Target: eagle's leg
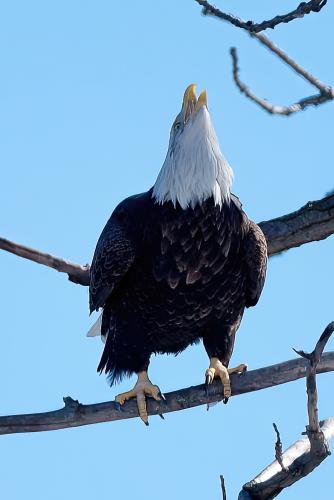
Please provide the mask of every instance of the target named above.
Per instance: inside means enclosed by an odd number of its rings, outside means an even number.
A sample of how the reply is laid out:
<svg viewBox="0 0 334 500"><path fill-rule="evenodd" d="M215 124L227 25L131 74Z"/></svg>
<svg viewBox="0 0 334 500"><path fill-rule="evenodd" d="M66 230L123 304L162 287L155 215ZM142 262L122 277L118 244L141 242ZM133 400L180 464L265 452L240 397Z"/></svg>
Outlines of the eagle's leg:
<svg viewBox="0 0 334 500"><path fill-rule="evenodd" d="M210 329L207 330L203 336L203 343L210 360L210 365L206 372L205 381L208 392L209 386L215 378L219 378L223 385L223 400L226 404L231 394L231 387L229 375L233 373L242 373L247 369L247 365L241 364L234 368L228 368L229 362L232 355L235 337L236 332L242 319L240 314L231 325L221 325L219 321L210 325Z"/></svg>
<svg viewBox="0 0 334 500"><path fill-rule="evenodd" d="M230 379L229 375L233 373L242 373L247 370L247 365L241 364L236 367L232 368L228 368L216 357L210 357L210 367L206 370L205 379L206 385L210 385L215 378L220 378L223 385L223 389L224 403L226 403L231 395L231 390Z"/></svg>
<svg viewBox="0 0 334 500"><path fill-rule="evenodd" d="M120 394L116 396L115 400L122 405L128 400L132 398L136 398L137 402L138 412L140 417L145 424L145 425L149 425L148 420L147 408L146 403L146 396L151 396L157 401L161 401L161 394L160 390L158 386L152 384L148 377L147 371L142 371L138 373L138 378L136 383L133 389L127 392Z"/></svg>

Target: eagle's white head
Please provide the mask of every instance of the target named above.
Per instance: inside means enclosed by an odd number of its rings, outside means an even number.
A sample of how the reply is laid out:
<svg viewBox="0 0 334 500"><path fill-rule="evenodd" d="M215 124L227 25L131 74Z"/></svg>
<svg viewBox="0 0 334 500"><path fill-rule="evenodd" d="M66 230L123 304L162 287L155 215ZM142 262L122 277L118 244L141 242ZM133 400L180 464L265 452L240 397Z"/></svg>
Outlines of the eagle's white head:
<svg viewBox="0 0 334 500"><path fill-rule="evenodd" d="M169 145L166 157L153 189L153 196L159 204L170 201L176 206L177 201L183 209L194 206L213 196L215 204L219 205L230 200L230 193L233 177L233 171L221 153L216 134L213 127L207 105L206 91L202 91L197 100L195 90L197 85L193 84L185 90L181 112L177 116L171 129Z"/></svg>

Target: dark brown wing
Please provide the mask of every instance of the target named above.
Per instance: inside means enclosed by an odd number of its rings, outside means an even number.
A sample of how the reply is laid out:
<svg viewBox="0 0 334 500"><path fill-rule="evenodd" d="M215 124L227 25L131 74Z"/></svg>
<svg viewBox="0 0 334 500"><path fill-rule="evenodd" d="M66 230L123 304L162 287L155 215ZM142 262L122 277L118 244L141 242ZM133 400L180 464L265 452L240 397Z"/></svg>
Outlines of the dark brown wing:
<svg viewBox="0 0 334 500"><path fill-rule="evenodd" d="M257 224L249 220L249 230L244 241L244 246L246 265L247 280L246 301L246 307L251 307L256 305L260 297L264 284L267 266L267 244L263 233Z"/></svg>
<svg viewBox="0 0 334 500"><path fill-rule="evenodd" d="M129 236L124 223L120 220L114 213L110 218L102 232L97 244L94 255L90 271L90 283L89 294L90 312L97 310L105 305L106 300L108 299L129 269L133 263L135 258L135 246Z"/></svg>

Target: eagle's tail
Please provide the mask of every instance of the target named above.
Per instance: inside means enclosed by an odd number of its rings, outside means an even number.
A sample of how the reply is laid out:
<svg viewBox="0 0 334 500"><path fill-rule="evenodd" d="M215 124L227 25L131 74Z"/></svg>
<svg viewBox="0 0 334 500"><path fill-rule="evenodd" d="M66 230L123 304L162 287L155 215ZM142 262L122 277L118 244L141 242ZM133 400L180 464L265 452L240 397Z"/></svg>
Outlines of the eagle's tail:
<svg viewBox="0 0 334 500"><path fill-rule="evenodd" d="M132 374L130 371L124 370L118 366L118 357L115 351L114 336L108 334L101 337L105 339L105 344L104 348L97 370L101 375L104 370L107 375L107 379L111 387L115 382L120 382L125 374L129 376Z"/></svg>
<svg viewBox="0 0 334 500"><path fill-rule="evenodd" d="M88 333L92 332L92 336L100 334L102 340L105 344L103 352L97 370L101 374L104 370L107 375L108 381L111 386L116 382L121 381L124 375L127 374L127 370L123 370L118 364L120 360L115 351L115 325L111 318L111 308L105 308L104 311ZM109 335L110 327L113 334Z"/></svg>

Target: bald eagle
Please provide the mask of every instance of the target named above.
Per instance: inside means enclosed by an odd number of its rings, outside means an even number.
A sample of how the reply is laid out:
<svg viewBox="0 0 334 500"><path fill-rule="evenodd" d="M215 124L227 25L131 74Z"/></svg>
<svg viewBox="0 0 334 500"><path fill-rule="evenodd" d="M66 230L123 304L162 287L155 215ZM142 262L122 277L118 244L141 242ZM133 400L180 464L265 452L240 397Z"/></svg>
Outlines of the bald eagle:
<svg viewBox="0 0 334 500"><path fill-rule="evenodd" d="M229 373L245 370L245 364L228 370L236 333L246 307L254 306L258 301L264 284L267 262L267 248L264 236L259 227L247 218L238 199L231 192L233 172L221 152L208 110L206 92L202 91L197 100L194 83L185 90L182 107L172 126L166 158L154 186L146 192L126 198L115 209L102 232L96 247L90 271L90 311L102 309L101 334L106 340L98 371L107 373L111 385L126 375L137 374L138 379L133 389L116 397L120 404L133 397L137 399L138 411L142 420L147 424L146 395L159 400L161 396L159 388L151 383L147 374L151 353L180 353L188 346L202 340L210 361L206 374L206 384L211 384L214 378L219 378L223 385L224 401L231 395Z"/></svg>

